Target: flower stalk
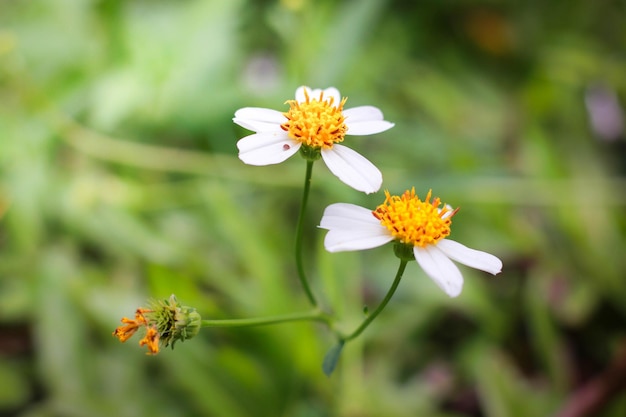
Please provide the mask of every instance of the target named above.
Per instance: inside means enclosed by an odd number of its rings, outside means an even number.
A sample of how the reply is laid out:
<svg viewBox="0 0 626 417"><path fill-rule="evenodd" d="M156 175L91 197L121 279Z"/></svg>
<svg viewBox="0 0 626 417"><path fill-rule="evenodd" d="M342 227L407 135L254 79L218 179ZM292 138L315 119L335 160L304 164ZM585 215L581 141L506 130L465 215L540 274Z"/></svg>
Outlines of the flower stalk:
<svg viewBox="0 0 626 417"><path fill-rule="evenodd" d="M331 328L334 320L331 316L318 309L315 309L310 311L300 312L281 315L241 319L205 320L201 322L202 327L219 327L223 328L232 327L249 327L284 323L288 322L307 321L317 321L325 323Z"/></svg>
<svg viewBox="0 0 626 417"><path fill-rule="evenodd" d="M393 296L400 282L406 268L408 260L404 259L401 259L396 275L392 284L384 298L375 310L364 319L364 320L353 332L346 336L341 338L342 343L352 340L358 337L374 320L384 309Z"/></svg>
<svg viewBox="0 0 626 417"><path fill-rule="evenodd" d="M303 194L298 217L296 229L295 246L295 257L298 276L304 291L311 305L315 307L318 305L317 301L311 289L304 269L302 256L303 236L303 225L310 192L313 165L315 161L306 159L306 169Z"/></svg>

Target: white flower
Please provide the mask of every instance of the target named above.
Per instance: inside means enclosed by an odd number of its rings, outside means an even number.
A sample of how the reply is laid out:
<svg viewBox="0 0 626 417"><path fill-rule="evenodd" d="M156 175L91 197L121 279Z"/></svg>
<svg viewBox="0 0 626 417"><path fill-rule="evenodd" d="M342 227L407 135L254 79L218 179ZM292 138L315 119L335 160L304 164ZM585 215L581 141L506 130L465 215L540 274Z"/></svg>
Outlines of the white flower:
<svg viewBox="0 0 626 417"><path fill-rule="evenodd" d="M449 206L439 208L440 198L430 202L431 192L429 192L425 200L421 202L413 189L400 196L391 196L386 191L386 200L373 211L355 205L343 203L333 204L327 207L321 220L320 227L328 230L324 243L326 249L331 252L362 250L377 247L392 241L398 242L412 248L413 256L424 271L449 297L457 297L462 290L463 278L459 270L452 260L476 269L482 270L495 275L501 271L502 263L500 259L488 253L468 248L460 243L446 238L450 233L451 218L457 212Z"/></svg>
<svg viewBox="0 0 626 417"><path fill-rule="evenodd" d="M343 110L346 99L342 99L338 90L332 87L322 90L303 86L296 89L295 100L289 100L290 109L284 113L271 109L247 107L237 110L233 119L235 123L256 133L239 140L237 144L240 159L247 164L260 166L280 163L296 153L304 146L320 152L322 158L332 173L345 183L355 189L367 193L378 191L382 183L382 174L371 162L356 152L340 144L346 135L367 135L379 133L390 129L394 124L384 120L382 112L378 108L371 106L362 106Z"/></svg>

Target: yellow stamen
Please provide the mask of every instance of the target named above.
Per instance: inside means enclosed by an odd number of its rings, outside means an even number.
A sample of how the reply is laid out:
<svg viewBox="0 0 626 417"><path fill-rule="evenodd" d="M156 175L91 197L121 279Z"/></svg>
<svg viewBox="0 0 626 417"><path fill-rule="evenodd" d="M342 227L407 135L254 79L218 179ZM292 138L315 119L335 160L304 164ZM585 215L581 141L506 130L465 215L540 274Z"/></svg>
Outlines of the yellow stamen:
<svg viewBox="0 0 626 417"><path fill-rule="evenodd" d="M129 319L125 317L120 321L126 325L117 327L113 333L114 336L118 338L122 342L124 342L130 338L139 328L139 324L134 320Z"/></svg>
<svg viewBox="0 0 626 417"><path fill-rule="evenodd" d="M136 311L135 315L135 319L140 323L145 325L146 323L147 325L147 321L144 315L144 313L148 313L152 312L152 310L143 308L138 308Z"/></svg>
<svg viewBox="0 0 626 417"><path fill-rule="evenodd" d="M319 99L310 99L306 89L304 89L305 101L301 103L296 100L290 100L286 102L290 107L289 111L284 114L288 121L282 124L281 128L287 132L291 138L309 147L327 149L332 148L333 144L342 142L346 133L347 128L343 114L343 107L347 99L343 98L337 106L334 105L334 97L324 100L324 92L320 93Z"/></svg>
<svg viewBox="0 0 626 417"><path fill-rule="evenodd" d="M112 334L116 337L122 342L124 342L134 335L134 333L138 330L140 326L147 326L147 321L143 313L150 312L150 310L139 308L136 310L135 319L133 320L125 317L121 319L121 322L124 323L124 326L118 326Z"/></svg>
<svg viewBox="0 0 626 417"><path fill-rule="evenodd" d="M451 218L458 210L451 211L444 205L443 209L438 208L442 201L437 197L431 202L431 190L427 195L425 200L421 201L415 193L415 189L413 187L409 193L408 189L402 196L391 196L388 191L385 191L386 198L384 203L378 206L372 213L390 231L394 238L403 243L421 247L434 244L448 236L450 232Z"/></svg>
<svg viewBox="0 0 626 417"><path fill-rule="evenodd" d="M155 327L149 327L144 338L140 340L139 345L142 346L147 345L148 350L147 354L152 355L156 355L159 350L158 341L159 343L159 333Z"/></svg>

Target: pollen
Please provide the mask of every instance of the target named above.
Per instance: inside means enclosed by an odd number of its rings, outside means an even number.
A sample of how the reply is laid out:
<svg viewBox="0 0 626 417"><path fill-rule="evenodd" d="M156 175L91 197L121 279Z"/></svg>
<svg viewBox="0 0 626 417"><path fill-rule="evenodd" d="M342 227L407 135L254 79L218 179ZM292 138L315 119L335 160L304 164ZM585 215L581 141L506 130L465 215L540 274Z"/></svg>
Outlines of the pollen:
<svg viewBox="0 0 626 417"><path fill-rule="evenodd" d="M334 103L334 98L332 97L325 99L323 90L320 94L318 98L310 98L307 91L305 89L305 101L290 100L286 102L290 107L289 111L283 114L289 120L282 124L281 128L287 132L289 137L309 147L321 149L328 149L332 148L334 144L342 142L346 133L347 128L343 114L343 107L347 99L343 98L340 103Z"/></svg>
<svg viewBox="0 0 626 417"><path fill-rule="evenodd" d="M420 200L413 188L400 196L391 196L389 192L385 191L386 198L383 204L379 205L372 213L391 233L394 238L402 243L422 247L434 244L450 235L451 218L459 209L451 210L448 205L440 208L441 202L438 197L431 202L431 191L429 191L424 201Z"/></svg>

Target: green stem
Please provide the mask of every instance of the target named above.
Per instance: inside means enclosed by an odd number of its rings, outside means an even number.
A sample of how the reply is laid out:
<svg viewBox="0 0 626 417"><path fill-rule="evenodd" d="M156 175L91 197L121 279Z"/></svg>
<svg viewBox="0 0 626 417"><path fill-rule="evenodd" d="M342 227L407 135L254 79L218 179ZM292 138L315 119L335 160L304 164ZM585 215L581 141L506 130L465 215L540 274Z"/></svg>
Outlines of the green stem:
<svg viewBox="0 0 626 417"><path fill-rule="evenodd" d="M313 165L314 161L310 160L307 160L307 164L305 178L303 194L300 208L296 230L295 253L296 263L298 275L302 286L312 306L314 307L318 305L307 280L302 261L303 225L310 189Z"/></svg>
<svg viewBox="0 0 626 417"><path fill-rule="evenodd" d="M342 338L341 342L346 342L355 338L359 336L379 314L385 307L392 297L396 290L400 282L405 269L408 262L408 260L401 259L395 278L391 286L386 295L374 312L367 316L358 328L349 335L343 338Z"/></svg>
<svg viewBox="0 0 626 417"><path fill-rule="evenodd" d="M255 326L276 324L288 322L301 321L321 321L332 327L332 318L325 313L317 309L311 311L272 316L241 319L207 320L202 320L202 327L250 327Z"/></svg>

